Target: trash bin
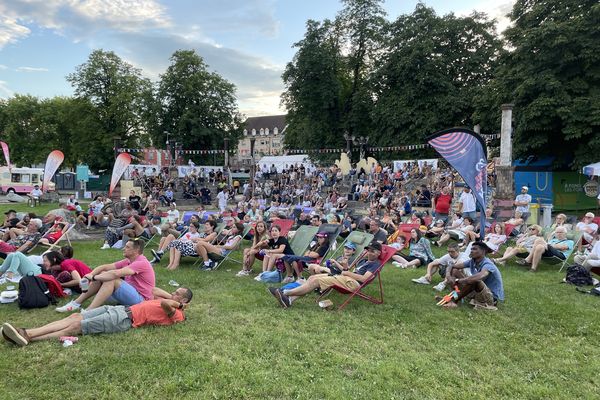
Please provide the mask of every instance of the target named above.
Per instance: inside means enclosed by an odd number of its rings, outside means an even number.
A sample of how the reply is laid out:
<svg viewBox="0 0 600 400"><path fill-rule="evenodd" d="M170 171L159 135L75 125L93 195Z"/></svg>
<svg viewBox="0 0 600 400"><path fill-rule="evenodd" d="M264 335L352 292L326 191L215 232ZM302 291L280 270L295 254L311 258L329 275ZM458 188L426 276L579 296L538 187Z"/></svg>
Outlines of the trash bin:
<svg viewBox="0 0 600 400"><path fill-rule="evenodd" d="M537 203L531 203L529 209L530 215L528 219L527 220L527 224L531 225L532 224L538 224L538 221L540 221L540 214L539 216L540 210L540 205Z"/></svg>
<svg viewBox="0 0 600 400"><path fill-rule="evenodd" d="M547 227L551 225L552 223L552 214L553 204L541 204L542 212L542 227Z"/></svg>

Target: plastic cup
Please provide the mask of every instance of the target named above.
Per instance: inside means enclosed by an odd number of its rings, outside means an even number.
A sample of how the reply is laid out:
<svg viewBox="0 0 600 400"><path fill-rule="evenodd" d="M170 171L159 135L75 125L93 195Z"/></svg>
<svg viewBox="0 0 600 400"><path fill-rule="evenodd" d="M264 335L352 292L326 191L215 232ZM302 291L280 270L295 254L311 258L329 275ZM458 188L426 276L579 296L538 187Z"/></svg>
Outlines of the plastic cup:
<svg viewBox="0 0 600 400"><path fill-rule="evenodd" d="M82 278L80 281L80 287L82 292L87 292L89 288L89 280L86 278Z"/></svg>

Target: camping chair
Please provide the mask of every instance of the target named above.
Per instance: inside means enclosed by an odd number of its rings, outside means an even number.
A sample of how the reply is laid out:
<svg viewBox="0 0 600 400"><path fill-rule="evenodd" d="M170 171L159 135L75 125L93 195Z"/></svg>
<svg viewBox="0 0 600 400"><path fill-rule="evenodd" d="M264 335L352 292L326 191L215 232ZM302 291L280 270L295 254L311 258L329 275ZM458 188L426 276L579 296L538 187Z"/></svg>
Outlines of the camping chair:
<svg viewBox="0 0 600 400"><path fill-rule="evenodd" d="M317 233L319 228L314 226L304 225L299 227L294 236L290 241L290 245L295 255L303 255L306 250L310 245L314 237Z"/></svg>
<svg viewBox="0 0 600 400"><path fill-rule="evenodd" d="M274 221L273 220L272 225L277 225L280 229L280 235L284 237L288 237L287 236L292 227L294 223L294 220L290 219L278 219Z"/></svg>
<svg viewBox="0 0 600 400"><path fill-rule="evenodd" d="M242 261L236 260L229 257L234 252L240 249L240 247L243 241L243 237L248 234L248 233L252 228L252 224L247 224L244 229L244 231L240 233L242 240L238 241L235 247L228 252L225 256L218 254L212 253L208 253L209 259L217 263L212 269L213 270L217 269L227 260L233 261L237 263L242 263ZM194 264L194 266L200 262L201 258L197 257L198 258Z"/></svg>
<svg viewBox="0 0 600 400"><path fill-rule="evenodd" d="M363 253L365 247L373 241L374 235L367 232L353 231L348 236L344 242L331 254L326 258L330 258L329 259L338 257L342 254L344 245L349 242L352 242L356 247L355 256L356 254L355 260Z"/></svg>
<svg viewBox="0 0 600 400"><path fill-rule="evenodd" d="M397 249L386 245L382 245L382 251L379 259L380 265L376 271L372 274L371 278L360 284L360 286L355 290L348 289L342 286L334 285L326 289L317 299L317 303L324 297L330 294L332 290L334 290L340 293L349 295L347 299L338 307L338 311L341 310L356 296L376 304L383 304L383 288L380 274L383 267L395 253ZM374 280L377 279L379 283L379 296L377 297L371 296L361 291Z"/></svg>
<svg viewBox="0 0 600 400"><path fill-rule="evenodd" d="M550 264L555 265L561 264L561 268L560 268L559 272L561 272L567 263L569 259L577 247L579 242L584 239L583 238L582 232L579 231L575 232L571 232L567 234L567 238L573 240L574 244L572 249L568 252L565 259L563 260L557 257L542 258L543 261Z"/></svg>
<svg viewBox="0 0 600 400"><path fill-rule="evenodd" d="M62 235L52 244L47 245L43 243L39 242L31 249L27 252L31 252L37 245L42 246L47 246L49 251L59 248L60 248L60 244L59 246L60 241L66 238L67 241L70 246L72 245L69 236L70 231L77 225L75 224L70 224L66 222L60 222L64 224L65 224Z"/></svg>

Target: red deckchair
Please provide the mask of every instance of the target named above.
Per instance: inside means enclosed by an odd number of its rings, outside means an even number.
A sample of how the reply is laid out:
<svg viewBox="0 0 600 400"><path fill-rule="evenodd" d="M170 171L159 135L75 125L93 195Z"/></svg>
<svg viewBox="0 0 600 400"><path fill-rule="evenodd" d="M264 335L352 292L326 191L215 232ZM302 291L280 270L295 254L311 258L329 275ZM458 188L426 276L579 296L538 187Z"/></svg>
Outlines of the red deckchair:
<svg viewBox="0 0 600 400"><path fill-rule="evenodd" d="M280 235L284 237L287 237L287 235L292 227L294 223L294 220L290 219L277 219L272 222L272 225L276 225L276 226L280 227Z"/></svg>
<svg viewBox="0 0 600 400"><path fill-rule="evenodd" d="M350 290L342 286L334 285L327 289L317 298L317 302L334 290L342 294L349 294L348 298L337 308L341 310L356 296L376 304L383 304L383 289L380 274L383 267L395 253L396 249L390 246L382 245L382 251L379 258L380 266L367 281L363 282L356 290ZM379 296L375 297L366 294L361 290L375 280L376 278L379 283Z"/></svg>

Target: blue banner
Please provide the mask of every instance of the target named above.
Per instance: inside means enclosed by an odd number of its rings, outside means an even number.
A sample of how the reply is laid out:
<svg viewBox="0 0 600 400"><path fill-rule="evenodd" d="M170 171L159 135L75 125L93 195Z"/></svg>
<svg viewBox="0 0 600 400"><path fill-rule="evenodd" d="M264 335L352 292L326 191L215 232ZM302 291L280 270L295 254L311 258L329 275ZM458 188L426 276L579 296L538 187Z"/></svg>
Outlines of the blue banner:
<svg viewBox="0 0 600 400"><path fill-rule="evenodd" d="M465 182L470 188L481 208L481 241L484 237L486 200L485 197L487 190L487 160L485 143L482 137L476 133L466 128L452 128L446 130L440 131L433 134L427 138L429 144L458 172Z"/></svg>

